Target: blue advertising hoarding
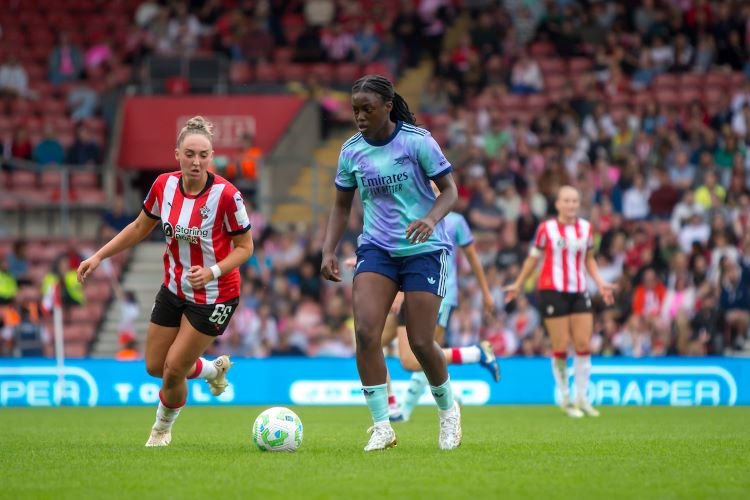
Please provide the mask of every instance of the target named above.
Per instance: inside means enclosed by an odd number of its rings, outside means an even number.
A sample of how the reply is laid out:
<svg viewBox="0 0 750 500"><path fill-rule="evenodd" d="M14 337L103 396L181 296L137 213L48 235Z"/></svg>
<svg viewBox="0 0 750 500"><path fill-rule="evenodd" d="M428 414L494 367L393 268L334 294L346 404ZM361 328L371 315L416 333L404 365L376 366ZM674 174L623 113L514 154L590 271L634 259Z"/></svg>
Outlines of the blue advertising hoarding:
<svg viewBox="0 0 750 500"><path fill-rule="evenodd" d="M594 358L588 397L597 405L658 405L687 406L750 405L750 358L654 358L648 359ZM0 406L92 406L151 405L157 403L160 381L146 374L144 363L93 359L68 360L65 365L63 383L59 383L58 372L53 360L35 359L0 359ZM219 398L211 396L205 381L189 380L189 404L220 404L264 405L275 404L323 405L364 405L354 359L294 358L272 358L268 359L237 359L229 374L230 388ZM485 370L475 365L449 367L454 387L465 405L500 404L553 404L556 397L549 358L513 358L501 360L502 380L496 385ZM396 359L388 361L395 391L398 397L405 392L409 374L402 370ZM419 402L432 405L432 397L427 392Z"/></svg>

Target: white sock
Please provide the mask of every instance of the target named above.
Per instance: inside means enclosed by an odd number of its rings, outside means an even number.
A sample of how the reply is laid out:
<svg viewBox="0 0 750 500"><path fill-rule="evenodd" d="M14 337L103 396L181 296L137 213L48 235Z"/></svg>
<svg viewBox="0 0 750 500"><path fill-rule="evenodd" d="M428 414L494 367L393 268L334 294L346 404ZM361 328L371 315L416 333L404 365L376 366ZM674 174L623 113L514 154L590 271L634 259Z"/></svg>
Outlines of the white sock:
<svg viewBox="0 0 750 500"><path fill-rule="evenodd" d="M569 401L569 395L567 373L567 358L558 358L553 355L552 360L552 370L557 389L558 389L561 395L563 402Z"/></svg>
<svg viewBox="0 0 750 500"><path fill-rule="evenodd" d="M201 357L196 362L196 371L200 366L200 370L196 375L195 371L190 378L212 379L216 377L218 374L217 370L214 365L213 362Z"/></svg>
<svg viewBox="0 0 750 500"><path fill-rule="evenodd" d="M587 399L586 395L589 382L592 364L591 363L591 357L590 353L585 353L579 354L577 353L574 358L574 381L576 392L576 398L581 401L586 401Z"/></svg>
<svg viewBox="0 0 750 500"><path fill-rule="evenodd" d="M160 431L170 431L181 410L181 407L177 408L167 408L160 400L156 414L156 419L152 429Z"/></svg>
<svg viewBox="0 0 750 500"><path fill-rule="evenodd" d="M481 351L479 347L475 345L475 346L456 348L451 348L451 358L448 362L451 364L469 364L478 363L481 358Z"/></svg>

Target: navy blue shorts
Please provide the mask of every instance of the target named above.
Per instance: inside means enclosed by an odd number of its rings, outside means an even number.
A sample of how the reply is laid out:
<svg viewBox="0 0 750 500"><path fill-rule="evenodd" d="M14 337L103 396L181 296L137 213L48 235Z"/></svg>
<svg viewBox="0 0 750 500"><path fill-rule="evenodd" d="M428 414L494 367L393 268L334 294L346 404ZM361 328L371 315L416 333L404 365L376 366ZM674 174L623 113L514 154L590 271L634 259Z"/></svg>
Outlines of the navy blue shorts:
<svg viewBox="0 0 750 500"><path fill-rule="evenodd" d="M405 292L418 291L429 292L443 298L446 292L449 252L445 250L424 253L403 257L393 257L386 251L376 246L367 244L360 246L357 250L357 261L354 275L365 272L371 272L383 275L398 284L400 290Z"/></svg>

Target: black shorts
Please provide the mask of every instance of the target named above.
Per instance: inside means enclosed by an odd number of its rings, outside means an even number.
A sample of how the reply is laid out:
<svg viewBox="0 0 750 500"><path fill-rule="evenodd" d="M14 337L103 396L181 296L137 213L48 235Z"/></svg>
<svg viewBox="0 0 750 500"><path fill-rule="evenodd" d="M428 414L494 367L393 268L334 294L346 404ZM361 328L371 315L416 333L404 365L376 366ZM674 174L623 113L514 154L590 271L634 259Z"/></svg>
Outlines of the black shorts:
<svg viewBox="0 0 750 500"><path fill-rule="evenodd" d="M540 310L544 318L551 318L565 316L573 314L592 312L592 304L590 296L588 292L574 293L561 292L550 290L540 290L538 293Z"/></svg>
<svg viewBox="0 0 750 500"><path fill-rule="evenodd" d="M210 336L219 336L224 332L239 302L239 297L227 302L214 304L196 304L180 298L163 285L156 297L152 311L150 321L160 326L173 327L179 327L183 313L194 328L200 332Z"/></svg>

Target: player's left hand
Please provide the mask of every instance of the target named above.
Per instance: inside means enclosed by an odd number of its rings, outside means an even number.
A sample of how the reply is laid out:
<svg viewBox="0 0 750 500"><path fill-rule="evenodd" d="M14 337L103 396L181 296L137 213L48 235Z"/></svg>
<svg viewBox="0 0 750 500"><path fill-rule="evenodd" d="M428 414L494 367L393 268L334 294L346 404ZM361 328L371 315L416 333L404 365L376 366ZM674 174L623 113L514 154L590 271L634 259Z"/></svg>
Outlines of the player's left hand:
<svg viewBox="0 0 750 500"><path fill-rule="evenodd" d="M487 316L493 316L495 307L494 300L491 294L483 294L483 303L484 311Z"/></svg>
<svg viewBox="0 0 750 500"><path fill-rule="evenodd" d="M193 288L194 289L200 289L204 288L206 284L213 280L213 274L210 268L205 268L201 266L193 266L188 270L187 279L188 281Z"/></svg>
<svg viewBox="0 0 750 500"><path fill-rule="evenodd" d="M613 305L615 301L614 298L614 292L618 289L617 285L611 284L606 282L602 282L598 284L599 291L606 305Z"/></svg>
<svg viewBox="0 0 750 500"><path fill-rule="evenodd" d="M435 223L427 217L412 222L406 229L406 237L412 244L425 243L434 231Z"/></svg>

